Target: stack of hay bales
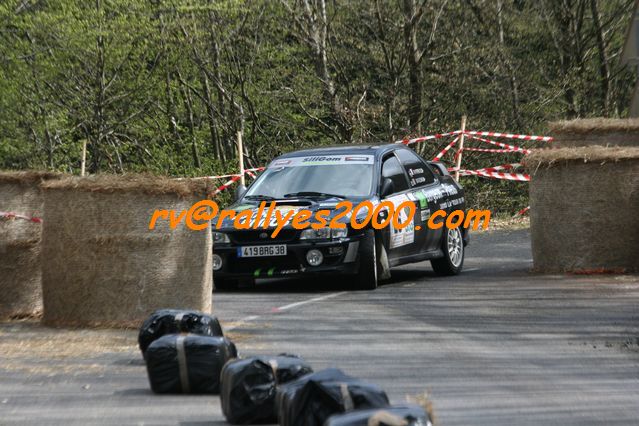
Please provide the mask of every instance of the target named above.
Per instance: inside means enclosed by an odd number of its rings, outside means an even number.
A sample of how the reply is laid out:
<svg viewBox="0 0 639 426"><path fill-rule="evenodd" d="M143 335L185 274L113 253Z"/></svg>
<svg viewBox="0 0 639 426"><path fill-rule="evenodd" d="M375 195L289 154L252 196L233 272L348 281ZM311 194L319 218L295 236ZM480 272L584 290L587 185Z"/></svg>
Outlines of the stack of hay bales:
<svg viewBox="0 0 639 426"><path fill-rule="evenodd" d="M631 272L639 270L639 135L639 120L614 120L592 119L551 123L551 133L555 137L554 148L535 151L524 158L524 162L532 177L530 184L531 230L534 268L541 272Z"/></svg>
<svg viewBox="0 0 639 426"><path fill-rule="evenodd" d="M591 118L589 119L581 119L566 121L561 121L550 123L550 134L554 137L553 146L559 148L593 146L613 146L634 147L639 146L639 119L617 119Z"/></svg>
<svg viewBox="0 0 639 426"><path fill-rule="evenodd" d="M42 296L39 257L42 226L38 220L43 214L43 197L39 186L42 181L59 177L59 175L48 172L24 171L22 172L0 172L0 212L11 213L35 219L29 220L17 218L0 217L0 319L38 315L42 308Z"/></svg>
<svg viewBox="0 0 639 426"><path fill-rule="evenodd" d="M182 222L174 229L170 229L168 220L158 219L155 229L149 230L149 222L156 209L174 210L176 215L190 208L193 203L205 197L208 189L205 181L179 180L141 175L100 175L86 178L69 178L43 184L45 204L42 251L44 323L52 325L91 326L137 326L154 310L167 307L189 309L210 312L212 308L212 242L210 226L202 231L191 231Z"/></svg>

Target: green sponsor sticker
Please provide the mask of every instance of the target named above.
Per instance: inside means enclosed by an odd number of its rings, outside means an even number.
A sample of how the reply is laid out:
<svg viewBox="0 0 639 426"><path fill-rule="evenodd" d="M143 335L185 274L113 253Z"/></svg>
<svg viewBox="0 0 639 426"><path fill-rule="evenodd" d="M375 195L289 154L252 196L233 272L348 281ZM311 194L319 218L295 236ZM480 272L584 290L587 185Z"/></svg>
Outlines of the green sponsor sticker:
<svg viewBox="0 0 639 426"><path fill-rule="evenodd" d="M415 192L415 195L418 200L419 200L420 208L424 209L427 208L428 205L427 200L425 196L422 191L417 191L419 192Z"/></svg>

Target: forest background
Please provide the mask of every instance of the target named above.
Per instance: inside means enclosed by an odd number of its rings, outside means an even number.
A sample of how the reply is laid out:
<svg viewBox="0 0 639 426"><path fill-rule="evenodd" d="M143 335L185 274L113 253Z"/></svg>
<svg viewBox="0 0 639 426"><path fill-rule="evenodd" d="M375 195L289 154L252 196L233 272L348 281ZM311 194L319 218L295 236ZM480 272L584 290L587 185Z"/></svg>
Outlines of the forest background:
<svg viewBox="0 0 639 426"><path fill-rule="evenodd" d="M200 0L4 0L0 2L0 169L46 169L79 174L83 143L87 146L87 172L148 172L171 176L202 176L237 172L236 132L243 131L246 168L263 165L281 153L313 146L340 143L376 143L459 129L461 116L468 115L468 128L544 135L548 121L592 116L625 117L634 83L634 70L621 68L619 58L633 5L633 0ZM511 213L527 205L527 184L468 177L462 179L472 207ZM518 161L520 154L464 153L464 166L469 169ZM417 145L416 150L429 159L442 148L441 140Z"/></svg>

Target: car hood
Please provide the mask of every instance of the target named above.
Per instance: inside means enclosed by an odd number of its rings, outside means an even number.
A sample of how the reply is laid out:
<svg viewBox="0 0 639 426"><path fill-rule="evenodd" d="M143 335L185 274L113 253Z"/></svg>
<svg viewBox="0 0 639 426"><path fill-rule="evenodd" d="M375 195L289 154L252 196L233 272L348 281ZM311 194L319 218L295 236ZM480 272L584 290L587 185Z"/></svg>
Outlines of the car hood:
<svg viewBox="0 0 639 426"><path fill-rule="evenodd" d="M275 207L270 216L271 221L269 228L273 228L277 225L274 221L276 217L276 211L279 211L279 216L284 217L289 211L294 210L293 217L299 210L307 210L311 212L311 218L305 221L312 224L318 222L315 218L315 213L320 210L324 210L329 211L324 217L328 223L339 214L344 211L343 207L337 208L338 203L345 201L351 202L354 207L363 201L370 201L374 204L379 201L375 197L364 199L349 199L345 200L337 197L325 198L301 198L264 201L265 205L260 216L259 211L261 201L251 200L249 201L245 200L235 203L224 210L234 210L238 216L242 215L242 222L250 216L250 224L255 223L256 218L261 217L262 219L259 223L262 228L263 222L267 215L271 203L275 203ZM242 230L234 226L234 219L230 218L226 218L218 229L223 231ZM347 215L343 216L337 220L342 223L349 223L351 216L350 210ZM360 209L357 217L366 216L366 209ZM290 219L284 227L284 229L288 229L292 228Z"/></svg>

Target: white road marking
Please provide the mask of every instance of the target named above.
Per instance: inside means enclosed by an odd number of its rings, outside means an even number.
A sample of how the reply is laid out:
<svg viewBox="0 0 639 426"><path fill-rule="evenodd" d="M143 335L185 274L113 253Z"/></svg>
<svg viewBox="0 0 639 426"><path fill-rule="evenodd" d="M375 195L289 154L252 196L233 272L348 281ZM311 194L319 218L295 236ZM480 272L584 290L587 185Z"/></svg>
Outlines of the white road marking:
<svg viewBox="0 0 639 426"><path fill-rule="evenodd" d="M271 313L275 313L279 312L304 305L326 300L332 298L348 293L347 291L343 291L309 299L302 301L293 303L279 307L273 308ZM264 315L252 315L243 318L237 321L236 324L225 328L226 331L231 331L247 323L256 320Z"/></svg>
<svg viewBox="0 0 639 426"><path fill-rule="evenodd" d="M235 325L227 327L223 327L225 331L231 331L248 322L253 321L259 318L261 316L257 315L252 315L241 319L237 321Z"/></svg>
<svg viewBox="0 0 639 426"><path fill-rule="evenodd" d="M342 292L334 293L328 295L312 298L307 300L294 303L273 309L277 312L287 310L296 307L333 298L348 293L345 291Z"/></svg>
<svg viewBox="0 0 639 426"><path fill-rule="evenodd" d="M249 316L245 318L244 317L244 321L251 321L256 319L260 316L256 315L251 315L253 316Z"/></svg>

